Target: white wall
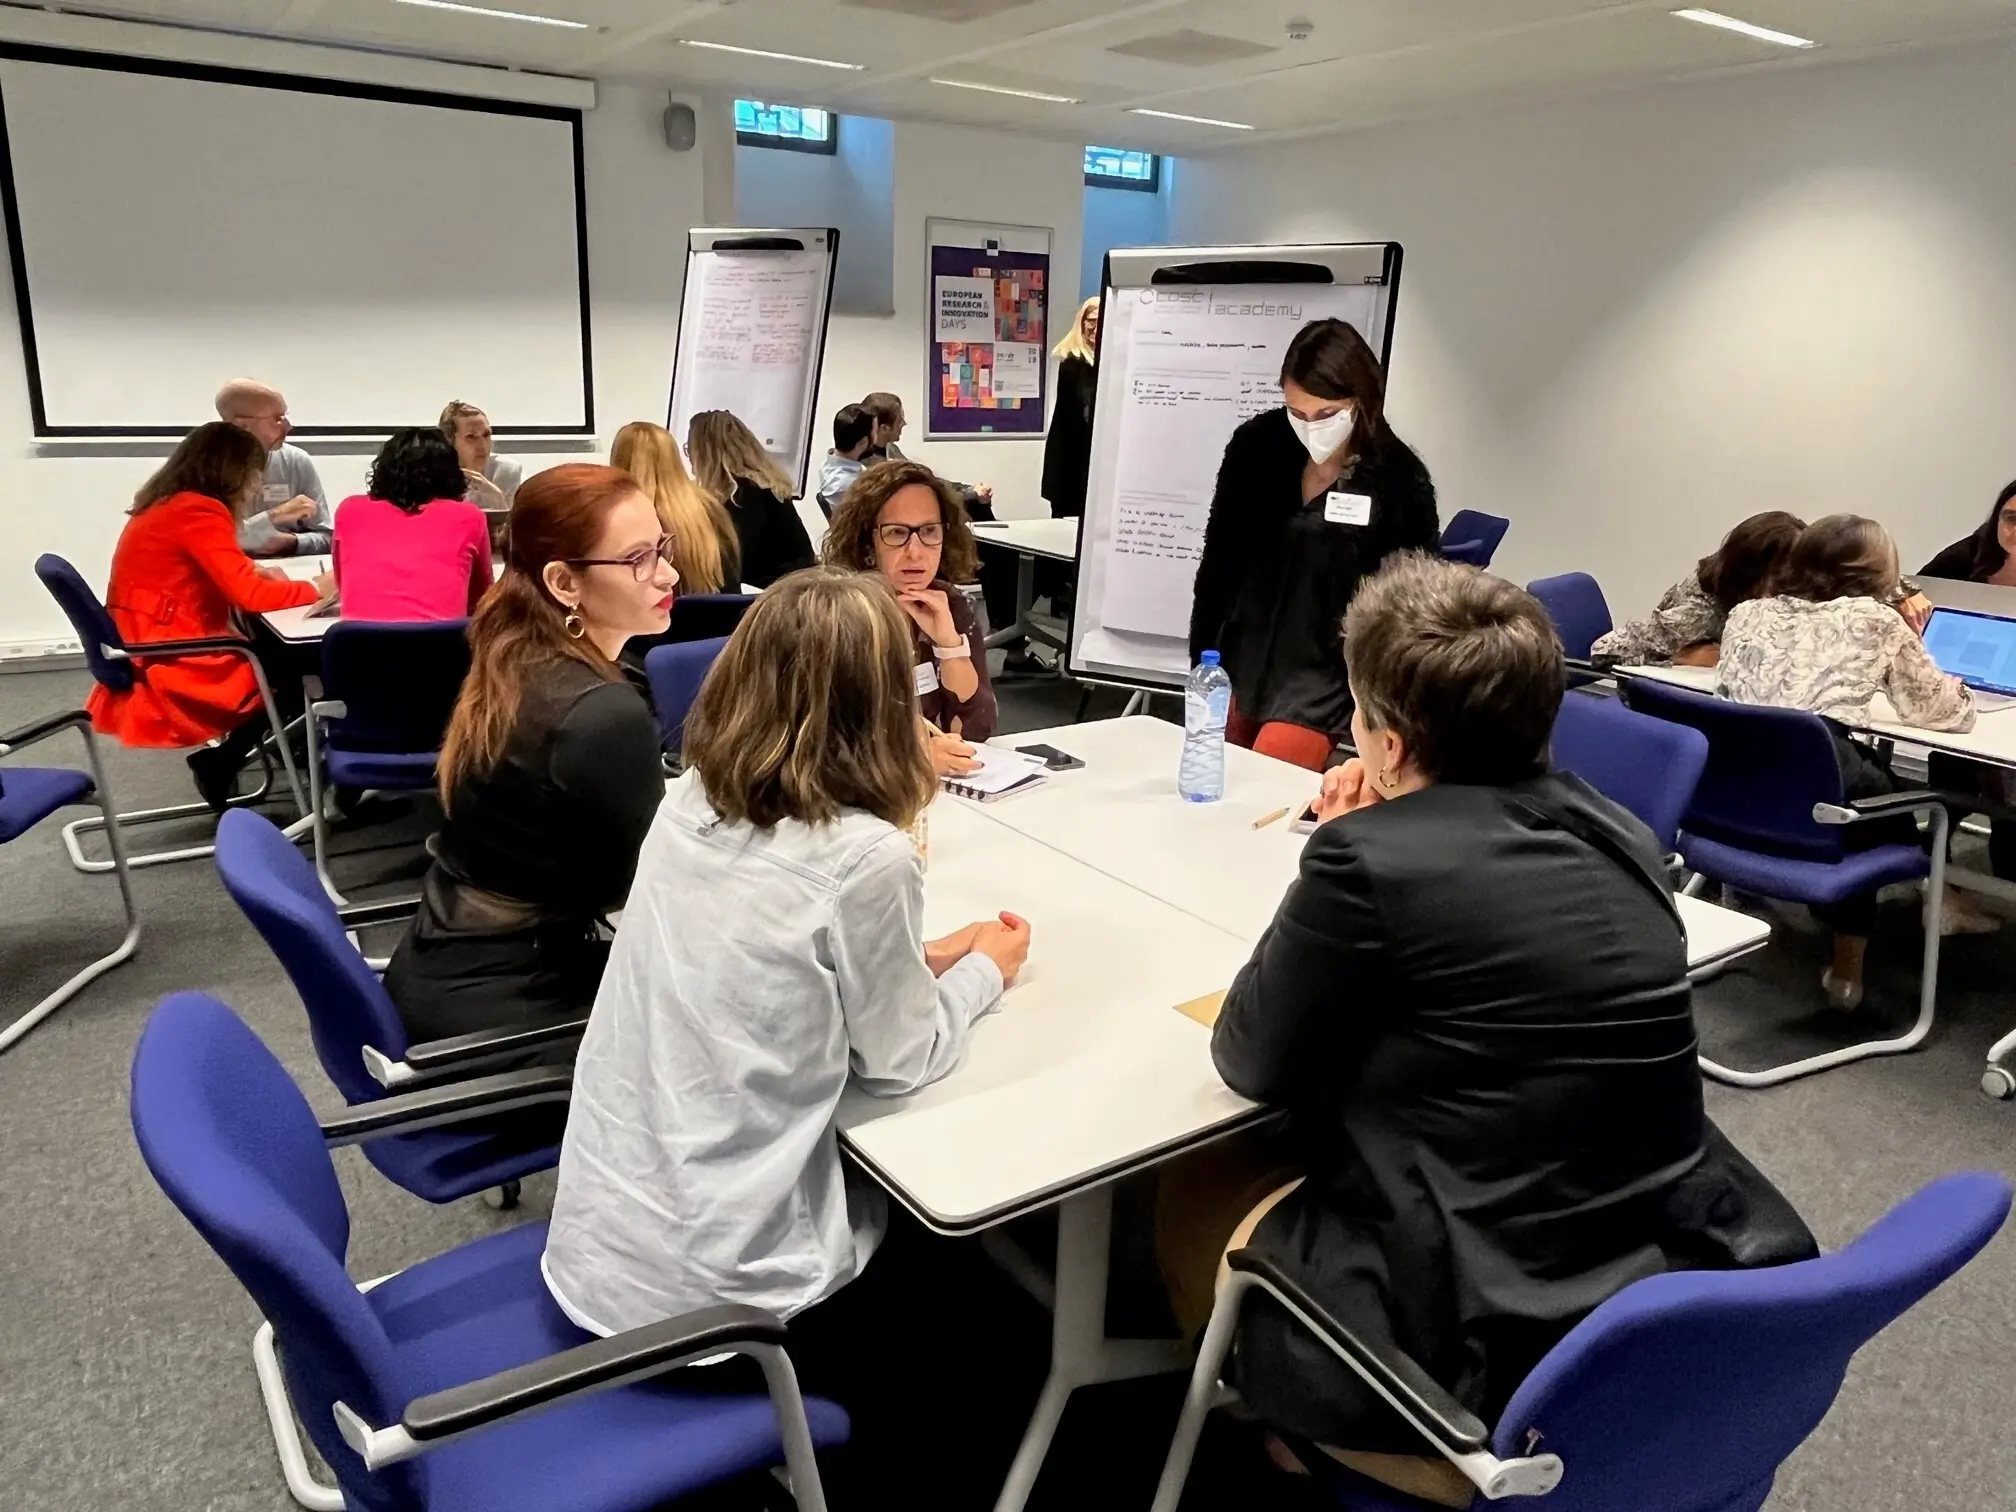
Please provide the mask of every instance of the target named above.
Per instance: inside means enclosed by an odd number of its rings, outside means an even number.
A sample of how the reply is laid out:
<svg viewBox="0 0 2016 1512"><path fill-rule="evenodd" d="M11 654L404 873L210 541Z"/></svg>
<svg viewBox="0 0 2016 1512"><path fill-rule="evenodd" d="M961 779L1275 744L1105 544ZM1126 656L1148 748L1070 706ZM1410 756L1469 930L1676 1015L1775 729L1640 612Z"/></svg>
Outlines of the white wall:
<svg viewBox="0 0 2016 1512"><path fill-rule="evenodd" d="M833 226L841 232L832 307L836 314L887 316L894 312L894 124L873 117L845 116L839 122L837 149L832 155L738 144L735 150L736 223L749 226Z"/></svg>
<svg viewBox="0 0 2016 1512"><path fill-rule="evenodd" d="M632 418L663 419L668 397L687 228L701 220L701 153L671 153L662 139L663 92L604 86L584 125L584 150L589 220L598 459L615 429ZM36 555L50 550L70 558L101 591L131 494L165 455L166 447L150 456L38 456L33 441L10 280L0 280L0 523L0 652L70 639L69 627L32 574ZM362 488L368 455L327 455L317 461L331 503ZM525 456L528 471L555 461L585 460L579 451L545 458ZM247 353L241 369L258 374L258 354ZM480 393L460 396L481 403Z"/></svg>
<svg viewBox="0 0 2016 1512"><path fill-rule="evenodd" d="M1516 580L1578 568L1596 574L1619 616L1638 613L1737 519L1760 509L1867 513L1890 524L1909 567L1975 526L2016 468L2016 163L2002 132L1982 129L2016 64L2016 49L1999 47L1681 85L1495 116L1393 127L1185 161L1171 226L1182 243L1390 237L1406 245L1388 412L1434 473L1446 516L1467 505L1514 519L1495 567Z"/></svg>
<svg viewBox="0 0 2016 1512"><path fill-rule="evenodd" d="M1169 218L1176 159L1164 157L1162 164L1163 182L1155 193L1088 185L1083 190L1082 253L1078 285L1080 301L1099 293L1104 256L1114 248L1168 245Z"/></svg>

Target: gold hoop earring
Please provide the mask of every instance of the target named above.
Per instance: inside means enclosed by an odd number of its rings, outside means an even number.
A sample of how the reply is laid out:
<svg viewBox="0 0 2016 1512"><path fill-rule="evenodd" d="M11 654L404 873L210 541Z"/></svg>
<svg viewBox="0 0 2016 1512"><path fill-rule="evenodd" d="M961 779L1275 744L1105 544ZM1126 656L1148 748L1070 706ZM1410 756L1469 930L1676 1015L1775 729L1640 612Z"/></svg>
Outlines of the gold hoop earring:
<svg viewBox="0 0 2016 1512"><path fill-rule="evenodd" d="M585 635L586 625L577 607L569 610L563 621L563 627L569 638L579 640Z"/></svg>
<svg viewBox="0 0 2016 1512"><path fill-rule="evenodd" d="M1397 779L1390 768L1382 769L1378 776L1377 780L1380 787L1391 792L1397 785Z"/></svg>

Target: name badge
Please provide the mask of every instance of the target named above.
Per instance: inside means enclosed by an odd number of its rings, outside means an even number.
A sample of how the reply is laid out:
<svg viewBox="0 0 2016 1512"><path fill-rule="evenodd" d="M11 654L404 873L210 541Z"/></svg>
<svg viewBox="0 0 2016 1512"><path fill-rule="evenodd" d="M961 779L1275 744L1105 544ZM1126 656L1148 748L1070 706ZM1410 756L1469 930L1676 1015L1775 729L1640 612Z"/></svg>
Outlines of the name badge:
<svg viewBox="0 0 2016 1512"><path fill-rule="evenodd" d="M269 507L285 503L294 495L285 483L269 483L263 485L263 500Z"/></svg>
<svg viewBox="0 0 2016 1512"><path fill-rule="evenodd" d="M1357 526L1369 525L1373 499L1369 495L1332 491L1326 497L1324 520L1329 523Z"/></svg>
<svg viewBox="0 0 2016 1512"><path fill-rule="evenodd" d="M916 694L921 697L938 690L941 686L934 661L924 661L916 664L914 669Z"/></svg>

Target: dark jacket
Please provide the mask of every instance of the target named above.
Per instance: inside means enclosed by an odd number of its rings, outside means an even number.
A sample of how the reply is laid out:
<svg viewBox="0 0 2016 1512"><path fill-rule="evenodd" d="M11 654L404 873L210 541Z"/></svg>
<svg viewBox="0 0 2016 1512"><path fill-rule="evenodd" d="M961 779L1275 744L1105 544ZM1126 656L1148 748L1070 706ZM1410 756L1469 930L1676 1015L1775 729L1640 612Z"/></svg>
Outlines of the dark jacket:
<svg viewBox="0 0 2016 1512"><path fill-rule="evenodd" d="M1955 542L1943 549L1920 570L1919 576L1961 581L1984 581L2002 565L2000 559L1986 572L1976 571L1974 564L1981 532ZM1999 550L1991 555L2000 556Z"/></svg>
<svg viewBox="0 0 2016 1512"><path fill-rule="evenodd" d="M788 573L813 565L815 557L807 532L794 504L743 478L728 504L738 537L741 581L765 589Z"/></svg>
<svg viewBox="0 0 2016 1512"><path fill-rule="evenodd" d="M1277 1259L1347 1326L1408 1354L1488 1424L1545 1352L1594 1307L1635 1280L1671 1270L1777 1264L1815 1255L1814 1240L1784 1199L1717 1132L1704 1116L1682 930L1650 831L1571 775L1547 774L1505 787L1436 786L1325 823L1307 843L1298 879L1229 992L1213 1035L1214 1062L1232 1089L1289 1108L1293 1156L1309 1177L1259 1223L1252 1244ZM1420 1440L1272 1303L1249 1310L1239 1336L1238 1387L1269 1422L1338 1447L1421 1454Z"/></svg>
<svg viewBox="0 0 2016 1512"><path fill-rule="evenodd" d="M1080 517L1084 511L1091 440L1091 418L1097 373L1094 364L1076 356L1064 358L1059 367L1056 398L1045 446L1041 493L1050 504L1053 517Z"/></svg>
<svg viewBox="0 0 2016 1512"><path fill-rule="evenodd" d="M950 731L953 720L959 721L961 737L972 743L984 742L994 734L999 721L997 701L988 670L984 640L978 618L964 592L940 578L931 587L946 594L955 629L965 638L971 653L971 662L978 675L978 687L972 699L961 702L942 686L920 696L920 711L925 718L942 730ZM937 665L928 635L912 621L914 661L920 667L931 663L935 672Z"/></svg>
<svg viewBox="0 0 2016 1512"><path fill-rule="evenodd" d="M1397 550L1437 548L1439 530L1434 487L1418 456L1390 432L1378 448L1355 462L1332 488L1372 497L1370 524L1359 526L1325 521L1326 496L1305 503L1300 480L1309 456L1289 425L1286 409L1276 408L1242 424L1225 449L1195 581L1189 651L1193 665L1203 649L1219 649L1240 714L1257 722L1286 721L1340 736L1349 728L1351 707L1341 642L1342 618L1361 581Z"/></svg>

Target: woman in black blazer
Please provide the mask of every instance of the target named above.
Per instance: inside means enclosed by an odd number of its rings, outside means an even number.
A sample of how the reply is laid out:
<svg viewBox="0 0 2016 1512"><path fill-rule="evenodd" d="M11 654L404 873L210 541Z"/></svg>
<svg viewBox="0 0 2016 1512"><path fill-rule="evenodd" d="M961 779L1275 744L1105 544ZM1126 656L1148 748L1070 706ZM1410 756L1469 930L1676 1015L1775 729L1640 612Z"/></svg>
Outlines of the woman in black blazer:
<svg viewBox="0 0 2016 1512"><path fill-rule="evenodd" d="M1253 1209L1232 1237L1269 1255L1360 1337L1406 1354L1489 1423L1527 1373L1584 1314L1633 1281L1673 1269L1769 1265L1813 1256L1814 1241L1789 1205L1704 1117L1682 929L1652 834L1577 778L1546 770L1546 744L1564 689L1560 646L1543 608L1521 589L1472 568L1409 554L1363 585L1346 621L1358 758L1328 774L1298 879L1228 993L1212 1039L1215 1064L1234 1091L1290 1110L1286 1155L1301 1179ZM1429 1452L1415 1433L1279 1307L1263 1298L1246 1312L1237 1343L1237 1388L1262 1419L1337 1451L1418 1457ZM1417 1464L1430 1493L1468 1507L1471 1487L1441 1462Z"/></svg>
<svg viewBox="0 0 2016 1512"><path fill-rule="evenodd" d="M766 589L780 577L814 564L815 556L806 529L793 502L795 487L748 426L727 410L696 413L689 425L687 451L695 481L725 503L738 535L741 582Z"/></svg>
<svg viewBox="0 0 2016 1512"><path fill-rule="evenodd" d="M1349 724L1351 704L1338 630L1359 584L1396 550L1434 550L1440 538L1434 487L1422 462L1385 423L1383 371L1359 333L1342 320L1326 319L1305 326L1288 346L1280 379L1285 404L1241 424L1224 452L1195 581L1189 650L1193 665L1203 650L1217 648L1232 682L1235 703L1228 738L1278 758L1320 770Z"/></svg>
<svg viewBox="0 0 2016 1512"><path fill-rule="evenodd" d="M1083 301L1073 326L1054 350L1058 357L1057 392L1045 445L1041 489L1054 517L1081 517L1084 511L1091 439L1091 415L1096 384L1096 355L1100 310L1100 299L1096 296Z"/></svg>
<svg viewBox="0 0 2016 1512"><path fill-rule="evenodd" d="M1942 550L1920 570L1919 576L2016 587L2016 481L2001 490L1987 519L1975 532Z"/></svg>

